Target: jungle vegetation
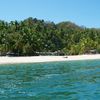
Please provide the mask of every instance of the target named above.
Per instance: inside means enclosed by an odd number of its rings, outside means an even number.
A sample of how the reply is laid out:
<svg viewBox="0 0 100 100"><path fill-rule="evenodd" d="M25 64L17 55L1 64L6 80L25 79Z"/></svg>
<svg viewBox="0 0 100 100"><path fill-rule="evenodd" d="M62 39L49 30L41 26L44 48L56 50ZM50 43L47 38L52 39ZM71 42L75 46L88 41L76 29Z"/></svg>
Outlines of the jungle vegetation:
<svg viewBox="0 0 100 100"><path fill-rule="evenodd" d="M100 52L100 29L94 28L88 28L81 26L79 26L74 23L67 21L69 22L62 22L55 24L54 22L46 21L35 18L30 17L22 21L16 21L5 22L7 21L0 20L0 54L2 55L7 53L8 52L12 52L17 53L20 55L35 55L36 52L54 52L59 50L62 52L63 52L68 55L75 55L87 53L91 50L96 50L99 54Z"/></svg>

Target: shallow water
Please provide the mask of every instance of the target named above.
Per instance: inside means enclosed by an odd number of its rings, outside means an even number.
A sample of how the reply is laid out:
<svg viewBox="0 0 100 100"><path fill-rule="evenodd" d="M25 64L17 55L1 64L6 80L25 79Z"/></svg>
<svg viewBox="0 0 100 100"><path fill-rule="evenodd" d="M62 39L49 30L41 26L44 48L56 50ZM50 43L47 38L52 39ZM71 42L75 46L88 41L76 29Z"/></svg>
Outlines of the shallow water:
<svg viewBox="0 0 100 100"><path fill-rule="evenodd" d="M78 61L58 62L43 63L31 64L23 64L5 65L0 65L0 100L100 100L100 60L88 60L86 61Z"/></svg>

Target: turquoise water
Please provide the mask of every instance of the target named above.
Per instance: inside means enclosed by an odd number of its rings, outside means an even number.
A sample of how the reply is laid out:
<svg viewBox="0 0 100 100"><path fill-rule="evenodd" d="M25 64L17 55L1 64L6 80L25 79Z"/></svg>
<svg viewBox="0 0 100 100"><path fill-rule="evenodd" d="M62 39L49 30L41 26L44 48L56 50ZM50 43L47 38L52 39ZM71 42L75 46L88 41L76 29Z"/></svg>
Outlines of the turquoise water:
<svg viewBox="0 0 100 100"><path fill-rule="evenodd" d="M0 100L100 100L100 60L88 60L86 61L78 61L60 62L41 63L35 64L24 64L6 65L0 65Z"/></svg>

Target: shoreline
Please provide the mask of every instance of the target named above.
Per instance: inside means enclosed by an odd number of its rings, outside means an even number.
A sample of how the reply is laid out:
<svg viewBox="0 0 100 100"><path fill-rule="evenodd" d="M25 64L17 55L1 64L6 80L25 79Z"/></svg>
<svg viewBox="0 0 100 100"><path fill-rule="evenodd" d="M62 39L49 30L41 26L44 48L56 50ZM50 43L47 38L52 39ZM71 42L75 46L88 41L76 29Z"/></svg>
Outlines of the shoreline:
<svg viewBox="0 0 100 100"><path fill-rule="evenodd" d="M6 57L0 57L0 65L3 64L14 64L29 63L34 63L45 62L49 62L64 61L68 61L83 60L94 60L98 59L99 61L100 57L100 54L95 54L91 55L78 55L64 56L32 56L28 57L30 56L24 57L10 57L4 56Z"/></svg>

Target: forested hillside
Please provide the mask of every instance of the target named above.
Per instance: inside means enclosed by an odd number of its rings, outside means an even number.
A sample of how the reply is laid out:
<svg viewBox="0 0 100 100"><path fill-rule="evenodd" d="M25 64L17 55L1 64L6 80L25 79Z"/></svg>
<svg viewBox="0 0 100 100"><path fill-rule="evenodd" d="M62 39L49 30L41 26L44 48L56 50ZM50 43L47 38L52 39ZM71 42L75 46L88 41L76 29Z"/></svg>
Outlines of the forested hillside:
<svg viewBox="0 0 100 100"><path fill-rule="evenodd" d="M91 50L95 49L96 51L100 53L100 29L93 28L89 28L81 27L71 22L63 22L56 24L53 22L48 22L43 20L39 20L35 18L31 18L31 17L22 21L14 21L8 22L10 23L1 20L0 23L0 55L5 54L8 52L12 52L17 53L20 55L35 55L35 52L52 52L60 50L62 52L69 55L82 54L87 53Z"/></svg>

